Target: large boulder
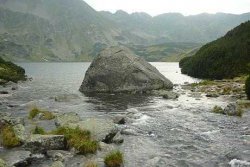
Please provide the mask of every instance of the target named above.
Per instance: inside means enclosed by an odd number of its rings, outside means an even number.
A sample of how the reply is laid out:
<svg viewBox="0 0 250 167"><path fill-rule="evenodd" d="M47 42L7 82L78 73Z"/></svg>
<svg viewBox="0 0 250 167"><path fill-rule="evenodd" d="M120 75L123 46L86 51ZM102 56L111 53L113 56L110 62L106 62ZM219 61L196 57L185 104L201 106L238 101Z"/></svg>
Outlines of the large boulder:
<svg viewBox="0 0 250 167"><path fill-rule="evenodd" d="M82 84L80 88L81 92L89 93L96 92L94 93L111 92L129 92L127 93L147 92L152 90L165 89L172 89L173 85L171 81L164 77L157 69L147 62L142 58L134 54L128 49L124 47L120 47L111 47L104 50L94 59L86 73Z"/></svg>

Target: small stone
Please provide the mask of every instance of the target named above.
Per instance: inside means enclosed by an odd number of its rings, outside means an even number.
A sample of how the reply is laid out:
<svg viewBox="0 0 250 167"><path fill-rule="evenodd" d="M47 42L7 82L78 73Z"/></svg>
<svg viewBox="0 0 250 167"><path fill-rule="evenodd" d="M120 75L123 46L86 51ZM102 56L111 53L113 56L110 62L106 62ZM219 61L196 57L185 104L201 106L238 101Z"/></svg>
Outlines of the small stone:
<svg viewBox="0 0 250 167"><path fill-rule="evenodd" d="M7 91L0 91L0 94L9 94L9 92Z"/></svg>
<svg viewBox="0 0 250 167"><path fill-rule="evenodd" d="M52 163L51 167L65 167L65 165L60 161L56 161Z"/></svg>
<svg viewBox="0 0 250 167"><path fill-rule="evenodd" d="M125 121L126 117L123 115L117 115L113 117L113 120L115 124L125 124L126 123L126 119Z"/></svg>
<svg viewBox="0 0 250 167"><path fill-rule="evenodd" d="M206 97L210 97L215 98L219 97L219 95L214 93L213 93L206 94Z"/></svg>
<svg viewBox="0 0 250 167"><path fill-rule="evenodd" d="M112 142L113 143L120 144L124 142L124 140L120 132L119 132L113 137Z"/></svg>
<svg viewBox="0 0 250 167"><path fill-rule="evenodd" d="M65 160L66 159L71 158L73 157L75 152L73 153L69 151L63 150L48 150L47 152L47 156L53 160L54 161L59 161L64 162Z"/></svg>
<svg viewBox="0 0 250 167"><path fill-rule="evenodd" d="M239 115L240 113L239 114L240 109L237 105L236 103L231 103L227 105L224 109L224 114L232 116L241 116Z"/></svg>
<svg viewBox="0 0 250 167"><path fill-rule="evenodd" d="M14 86L10 89L13 90L17 90L19 88L16 86Z"/></svg>

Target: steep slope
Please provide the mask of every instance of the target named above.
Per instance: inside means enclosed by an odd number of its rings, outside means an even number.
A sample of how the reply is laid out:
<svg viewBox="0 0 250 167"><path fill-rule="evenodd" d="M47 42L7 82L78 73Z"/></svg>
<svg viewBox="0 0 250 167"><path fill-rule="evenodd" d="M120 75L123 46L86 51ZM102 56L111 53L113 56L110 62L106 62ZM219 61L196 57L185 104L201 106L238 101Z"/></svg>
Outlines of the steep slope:
<svg viewBox="0 0 250 167"><path fill-rule="evenodd" d="M4 60L0 57L0 85L3 84L4 84L9 81L16 82L20 80L26 80L25 71L22 67L20 67L15 64L11 62L8 62Z"/></svg>
<svg viewBox="0 0 250 167"><path fill-rule="evenodd" d="M119 34L119 28L115 27L111 27L112 23L105 19L98 13L81 0L38 0L34 1L30 0L0 0L1 13L0 18L1 19L0 30L1 37L4 34L3 40L8 40L7 49L10 45L10 41L16 48L16 45L21 45L28 53L25 59L38 60L46 59L53 60L81 60L98 51L107 45L113 45L117 44L113 38ZM25 42L21 40L25 38Z"/></svg>
<svg viewBox="0 0 250 167"><path fill-rule="evenodd" d="M182 69L182 73L187 74L194 77L203 78L216 79L231 78L242 74L246 74L250 73L250 21L243 23L239 26L228 32L225 36L203 46L194 56L185 58L180 61L180 66Z"/></svg>

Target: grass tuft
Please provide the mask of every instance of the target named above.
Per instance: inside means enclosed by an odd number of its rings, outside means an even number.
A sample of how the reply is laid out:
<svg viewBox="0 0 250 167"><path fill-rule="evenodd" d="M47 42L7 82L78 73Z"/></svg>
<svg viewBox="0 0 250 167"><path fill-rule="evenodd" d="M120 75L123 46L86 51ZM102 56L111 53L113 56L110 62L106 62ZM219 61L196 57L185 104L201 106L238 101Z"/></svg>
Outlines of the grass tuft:
<svg viewBox="0 0 250 167"><path fill-rule="evenodd" d="M86 162L87 163L83 166L86 167L98 167L97 163L93 161L90 161Z"/></svg>
<svg viewBox="0 0 250 167"><path fill-rule="evenodd" d="M59 128L51 132L52 134L59 135L64 135L67 141L67 143L68 147L72 148L73 147L78 150L80 154L82 154L95 153L99 148L99 143L96 141L91 139L91 135L90 131L85 130L81 130L79 127L72 129L74 128L63 127L59 127Z"/></svg>
<svg viewBox="0 0 250 167"><path fill-rule="evenodd" d="M211 111L215 113L224 114L224 109L223 111L222 107L216 106L214 106L213 110Z"/></svg>
<svg viewBox="0 0 250 167"><path fill-rule="evenodd" d="M51 120L55 118L55 116L50 111L46 111L40 110L36 107L32 109L29 113L29 117L27 118L31 119L35 118L37 115L41 113L43 116L40 118L43 120Z"/></svg>
<svg viewBox="0 0 250 167"><path fill-rule="evenodd" d="M123 154L119 151L114 151L112 152L107 155L106 156L104 160L105 165L108 167L118 167L122 166L123 162Z"/></svg>
<svg viewBox="0 0 250 167"><path fill-rule="evenodd" d="M1 138L2 142L1 140L3 146L7 148L11 148L16 147L21 145L21 141L20 140L15 134L13 127L9 125L6 125L2 127L1 132Z"/></svg>
<svg viewBox="0 0 250 167"><path fill-rule="evenodd" d="M45 135L46 133L44 129L42 127L36 126L34 130L33 129L32 134L38 134Z"/></svg>

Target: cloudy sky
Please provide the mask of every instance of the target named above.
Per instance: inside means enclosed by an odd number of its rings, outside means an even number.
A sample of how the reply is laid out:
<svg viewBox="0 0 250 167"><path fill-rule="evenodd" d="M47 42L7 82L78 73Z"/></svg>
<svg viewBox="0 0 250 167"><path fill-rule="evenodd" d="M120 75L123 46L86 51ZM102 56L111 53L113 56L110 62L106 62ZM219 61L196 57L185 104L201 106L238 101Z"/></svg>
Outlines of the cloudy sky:
<svg viewBox="0 0 250 167"><path fill-rule="evenodd" d="M102 10L114 12L117 10L121 9L129 13L136 12L145 12L153 16L164 13L173 12L177 12L181 13L185 15L190 15L202 13L206 12L207 13L214 13L221 12L239 14L243 13L250 12L250 0L85 0L88 4L98 11Z"/></svg>

